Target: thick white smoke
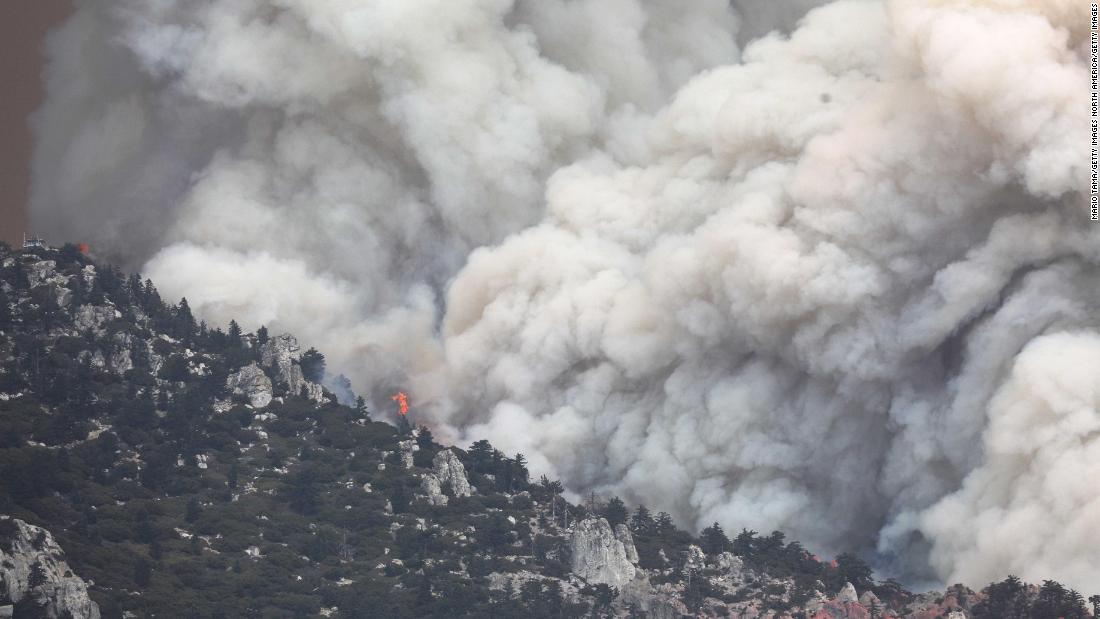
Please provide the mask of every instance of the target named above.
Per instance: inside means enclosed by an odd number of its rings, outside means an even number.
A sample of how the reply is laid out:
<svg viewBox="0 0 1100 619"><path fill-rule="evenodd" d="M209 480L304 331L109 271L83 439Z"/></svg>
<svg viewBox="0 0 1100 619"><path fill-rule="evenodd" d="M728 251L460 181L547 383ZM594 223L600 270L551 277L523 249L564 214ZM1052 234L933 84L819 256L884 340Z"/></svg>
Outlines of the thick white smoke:
<svg viewBox="0 0 1100 619"><path fill-rule="evenodd" d="M207 319L293 330L381 405L391 387L410 387L415 411L455 441L486 437L577 491L609 491L672 513L685 525L784 530L820 552L863 550L888 574L982 584L1010 572L1085 587L1100 569L1100 539L1087 530L1100 506L1089 490L1100 484L1097 307L1100 243L1080 198L1086 184L1086 15L1077 0L951 0L837 1L798 16L820 2L615 0L120 0L85 4L50 42L49 101L38 117L33 217L53 237L88 241L108 256L145 269L168 296L185 295Z"/></svg>

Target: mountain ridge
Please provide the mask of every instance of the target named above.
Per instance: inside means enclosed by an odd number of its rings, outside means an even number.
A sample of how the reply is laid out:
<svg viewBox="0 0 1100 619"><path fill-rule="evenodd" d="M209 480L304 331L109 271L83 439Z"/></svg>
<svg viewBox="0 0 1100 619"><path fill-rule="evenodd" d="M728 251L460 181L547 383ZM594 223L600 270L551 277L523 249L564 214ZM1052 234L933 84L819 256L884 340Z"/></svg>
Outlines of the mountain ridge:
<svg viewBox="0 0 1100 619"><path fill-rule="evenodd" d="M215 617L652 616L986 618L1021 611L1035 617L1089 617L1083 597L1049 581L1038 588L1009 578L978 593L956 584L943 593L915 595L894 581L876 582L865 562L849 554L824 562L778 532L765 536L746 530L730 538L716 523L697 536L675 529L670 517L636 506L632 514L616 497L591 498L583 505L570 504L554 479L530 480L523 455L507 456L481 440L466 450L437 444L429 431L400 416L398 426L372 420L362 399L340 398L320 384L325 374L323 353L301 350L291 334L244 333L234 321L224 331L196 321L186 301L167 305L151 282L95 262L72 245L0 251L0 513L50 531L104 616ZM38 610L49 617L50 599Z"/></svg>

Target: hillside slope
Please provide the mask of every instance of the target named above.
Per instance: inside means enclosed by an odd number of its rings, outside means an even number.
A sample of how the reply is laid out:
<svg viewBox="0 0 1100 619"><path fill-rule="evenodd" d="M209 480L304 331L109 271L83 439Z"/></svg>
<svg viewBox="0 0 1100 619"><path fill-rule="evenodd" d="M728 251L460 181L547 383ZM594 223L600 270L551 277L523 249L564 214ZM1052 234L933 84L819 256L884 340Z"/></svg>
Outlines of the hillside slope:
<svg viewBox="0 0 1100 619"><path fill-rule="evenodd" d="M208 327L196 322L185 302L165 304L152 283L93 262L74 248L0 249L0 513L49 530L105 617L572 617L587 616L951 617L1085 617L1084 599L1052 582L1036 588L1011 579L976 593L958 585L941 594L913 595L895 582L876 582L862 560L850 555L822 561L782 535L744 531L730 539L716 524L695 537L674 527L669 517L636 506L632 513L615 497L593 497L582 506L568 503L555 480L530 480L522 455L507 456L483 441L465 450L434 443L429 429L373 421L362 403L348 406L319 384L324 374L323 355L300 351L293 336ZM43 598L35 613L50 617L51 601Z"/></svg>

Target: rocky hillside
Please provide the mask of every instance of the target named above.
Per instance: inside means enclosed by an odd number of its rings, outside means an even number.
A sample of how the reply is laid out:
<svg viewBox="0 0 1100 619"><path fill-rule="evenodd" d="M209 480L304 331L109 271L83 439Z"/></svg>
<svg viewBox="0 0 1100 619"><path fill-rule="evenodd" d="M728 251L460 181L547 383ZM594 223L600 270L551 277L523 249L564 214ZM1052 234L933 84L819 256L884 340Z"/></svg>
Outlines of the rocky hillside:
<svg viewBox="0 0 1100 619"><path fill-rule="evenodd" d="M864 562L851 554L822 560L782 535L743 531L731 538L715 524L696 537L675 527L670 517L608 497L591 497L580 506L564 500L560 482L530 479L522 454L505 455L482 440L466 450L437 445L428 428L374 421L366 407L341 388L343 403L326 388L323 354L302 350L290 334L243 333L234 322L223 330L196 322L186 302L165 304L152 283L94 263L70 245L60 249L0 250L0 514L0 552L7 599L0 600L0 617L427 617L870 617L1088 617L1082 596L1049 582L1037 588L1009 578L977 593L959 585L940 593L913 595L895 582L877 582Z"/></svg>
<svg viewBox="0 0 1100 619"><path fill-rule="evenodd" d="M4 585L0 589L0 616L20 616L71 617L75 619L98 619L100 615L98 607L89 597L87 583L74 574L65 560L63 552L48 531L6 516L0 516L0 576Z"/></svg>

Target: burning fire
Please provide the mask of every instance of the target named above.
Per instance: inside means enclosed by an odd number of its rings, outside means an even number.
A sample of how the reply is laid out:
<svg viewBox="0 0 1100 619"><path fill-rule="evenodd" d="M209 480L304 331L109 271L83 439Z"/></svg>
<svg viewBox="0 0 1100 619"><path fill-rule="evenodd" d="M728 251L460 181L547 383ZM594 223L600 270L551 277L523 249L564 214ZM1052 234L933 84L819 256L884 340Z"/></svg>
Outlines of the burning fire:
<svg viewBox="0 0 1100 619"><path fill-rule="evenodd" d="M403 416L407 414L409 408L408 403L408 399L406 393L402 392L398 392L390 398L398 403L399 410L399 414Z"/></svg>

